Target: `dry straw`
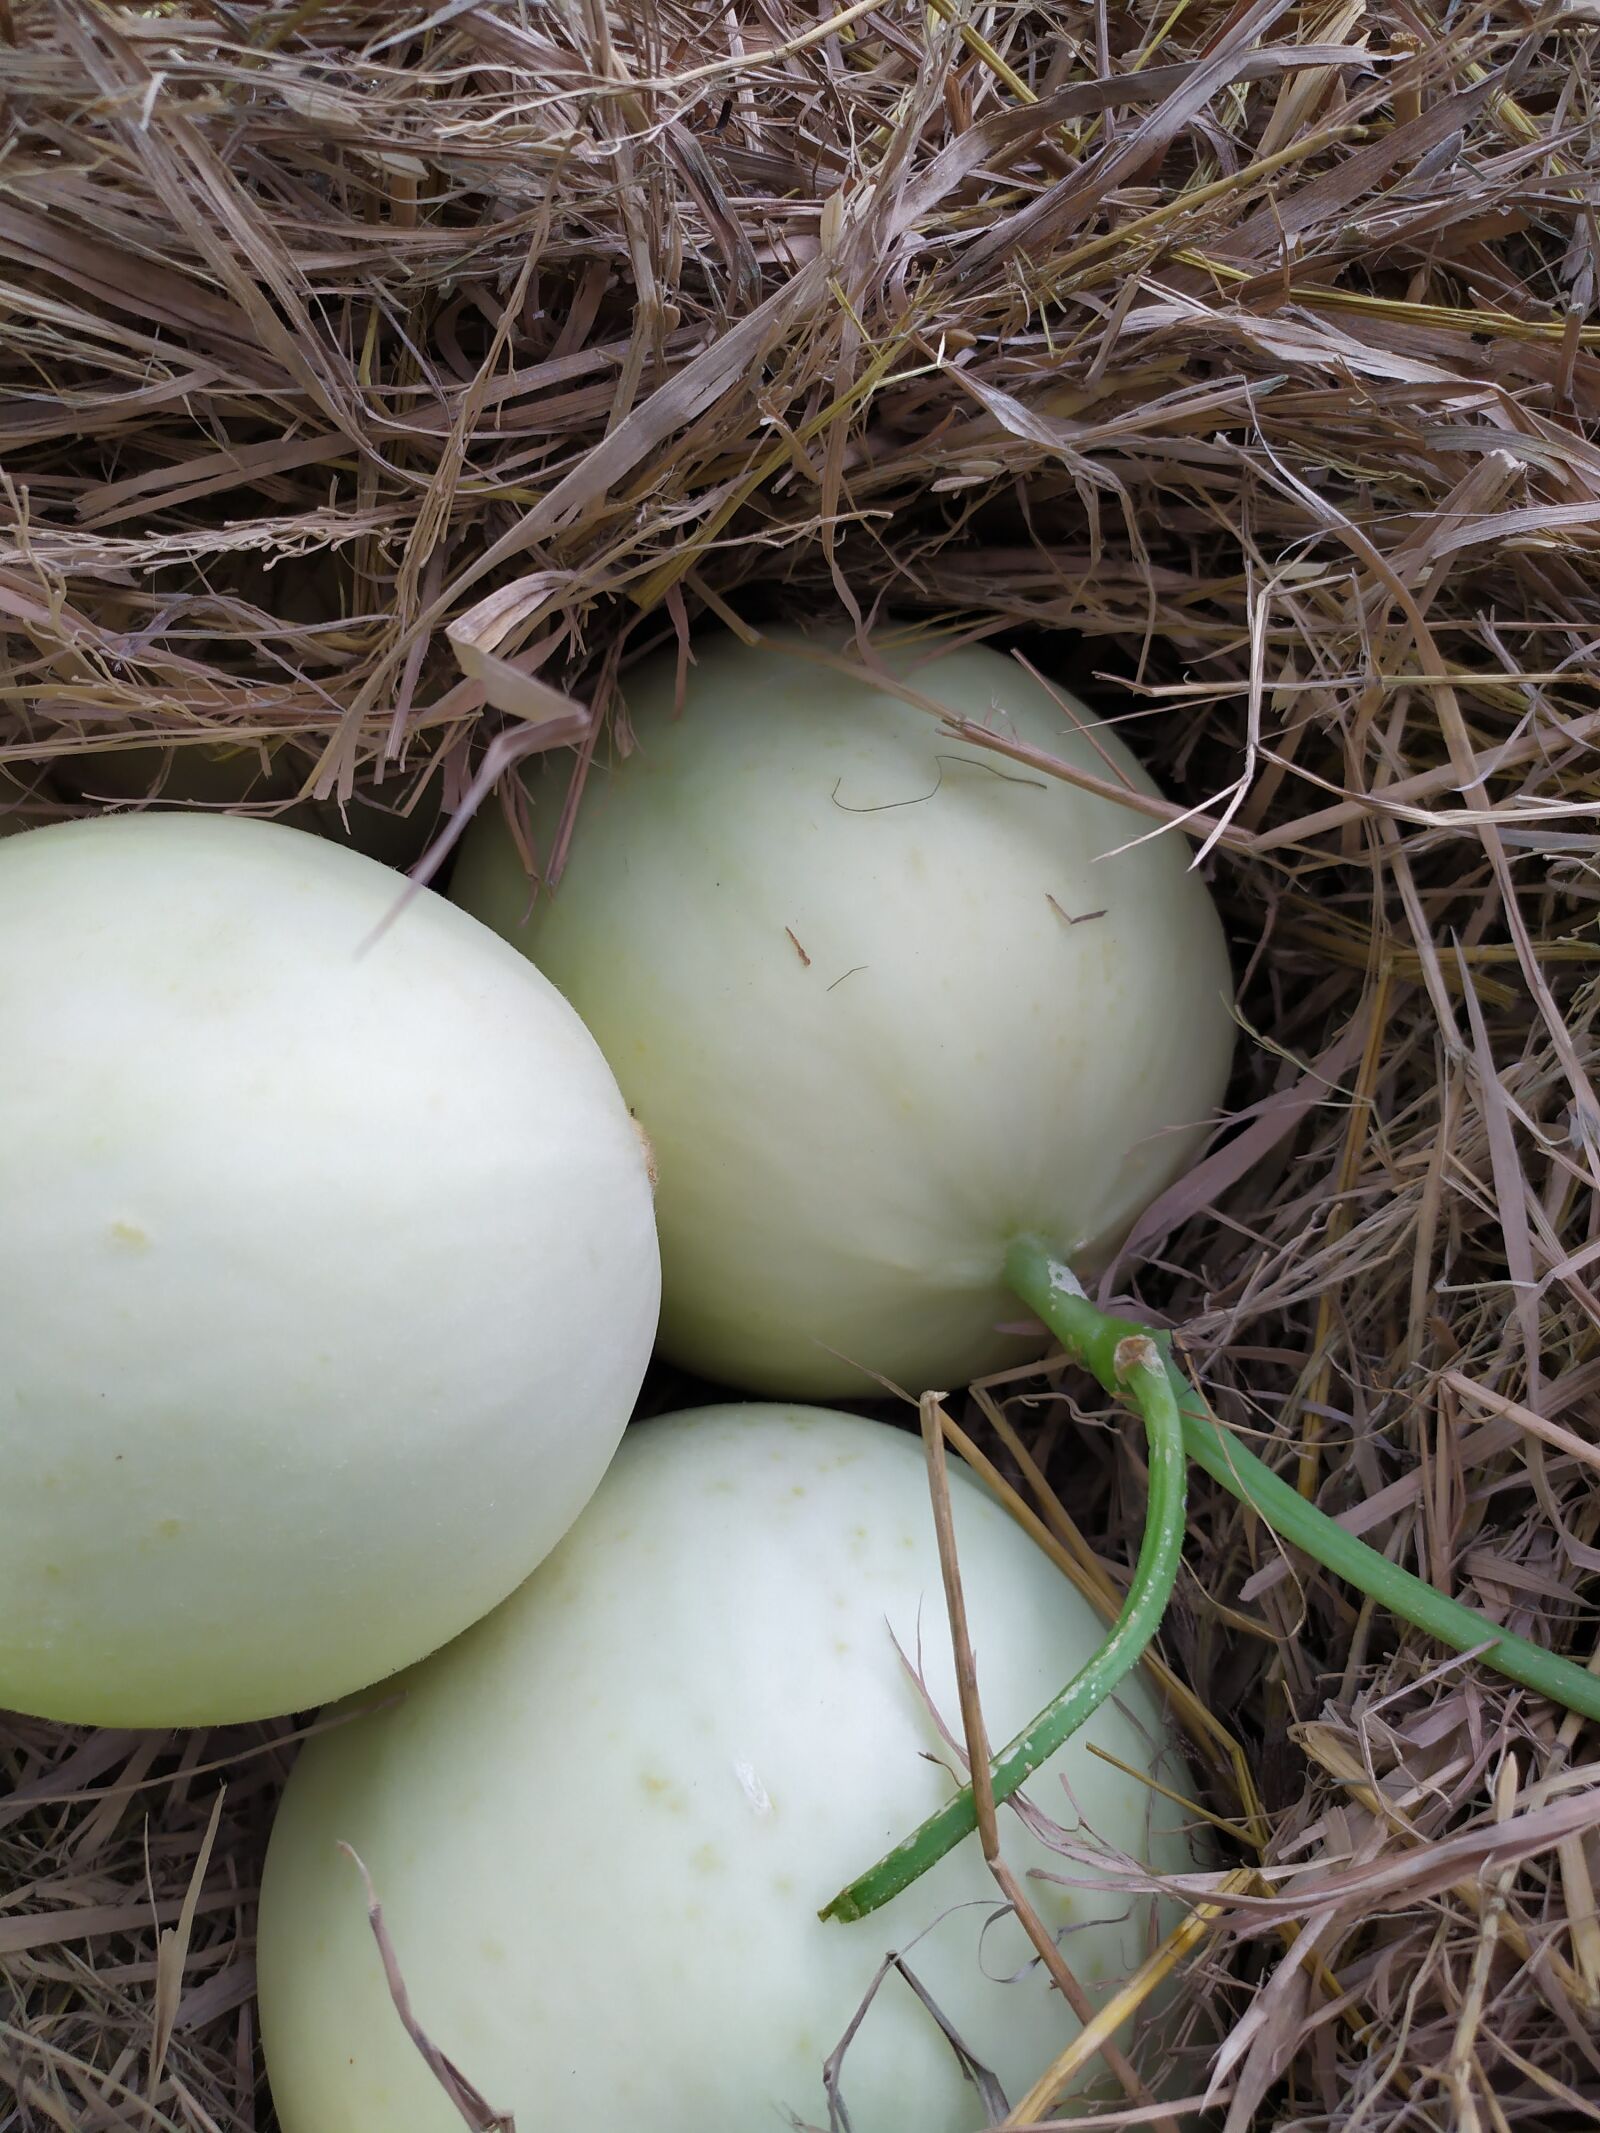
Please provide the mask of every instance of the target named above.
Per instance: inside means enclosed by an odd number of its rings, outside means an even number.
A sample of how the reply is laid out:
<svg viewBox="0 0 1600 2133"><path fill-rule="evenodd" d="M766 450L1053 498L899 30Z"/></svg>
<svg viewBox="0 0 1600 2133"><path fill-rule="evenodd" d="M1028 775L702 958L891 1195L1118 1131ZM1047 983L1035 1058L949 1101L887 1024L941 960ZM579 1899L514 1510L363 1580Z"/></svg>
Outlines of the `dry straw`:
<svg viewBox="0 0 1600 2133"><path fill-rule="evenodd" d="M300 808L407 863L516 756L558 737L609 750L627 660L688 630L844 600L983 635L1078 678L1120 678L1129 734L1189 812L1167 829L1203 849L1236 944L1246 1040L1231 1130L1139 1229L1115 1277L1140 1310L1178 1325L1219 1409L1305 1490L1395 1557L1524 1633L1588 1657L1600 1543L1600 1104L1597 1100L1600 476L1593 10L1529 0L1038 0L441 0L441 5L5 0L0 5L0 801L36 819L101 803L206 802L245 760L253 810ZM1234 1502L1196 1477L1187 1576L1162 1650L1231 1859L1182 1949L1192 2018L1173 2093L1211 2092L1229 2128L1555 2128L1600 2122L1596 1775L1582 1731L1533 1699L1406 1636L1273 1547ZM242 2132L267 2125L251 2004L251 1899L290 1726L182 1738L87 1735L13 1722L0 1746L0 2126ZM1034 1376L952 1404L943 1435L978 1454L1079 1581L1113 1605L1140 1505L1138 1447L1076 1378ZM1111 2084L1095 2124L1161 2122ZM1025 2103L1047 2124L1067 2061Z"/></svg>

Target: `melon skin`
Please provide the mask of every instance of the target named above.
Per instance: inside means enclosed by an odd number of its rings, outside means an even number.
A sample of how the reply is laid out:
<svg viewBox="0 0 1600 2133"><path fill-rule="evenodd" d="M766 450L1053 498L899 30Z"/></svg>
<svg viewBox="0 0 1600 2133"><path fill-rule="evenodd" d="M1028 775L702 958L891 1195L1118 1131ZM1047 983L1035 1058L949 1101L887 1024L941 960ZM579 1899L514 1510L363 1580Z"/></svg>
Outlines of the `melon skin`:
<svg viewBox="0 0 1600 2133"><path fill-rule="evenodd" d="M661 1347L682 1366L740 1391L829 1400L953 1386L1030 1360L1044 1345L1002 1279L1008 1245L1038 1235L1087 1274L1112 1254L1141 1210L1194 1160L1224 1094L1235 1040L1229 959L1220 921L1185 840L1120 804L953 735L931 711L806 655L841 650L838 635L785 632L748 647L729 637L698 644L680 711L674 658L648 660L625 683L630 754L591 766L558 886L534 895L502 810L484 809L464 839L450 894L524 951L561 989L593 1031L657 1151L664 1282ZM875 643L884 671L919 697L1101 780L1151 795L1155 785L1103 719L982 646L933 658ZM561 819L571 766L550 761L527 774L536 847L544 860Z"/></svg>
<svg viewBox="0 0 1600 2133"><path fill-rule="evenodd" d="M389 1994L354 1853L369 1873L416 2020L434 2044L517 2126L582 2128L584 2133L710 2133L830 2125L823 2071L893 1949L1015 2102L1077 2031L969 1838L884 1910L853 1926L821 1922L817 1910L952 1792L951 1754L900 1654L919 1662L934 1707L959 1732L953 1664L922 1445L907 1433L836 1412L745 1403L635 1424L589 1508L537 1573L494 1614L378 1696L332 1711L292 1771L265 1862L257 1951L263 2046L283 2133L454 2133L460 2121L403 2029ZM1104 1636L1102 1622L991 1498L953 1467L953 1512L986 1722L1001 1741L1051 1698ZM1194 1784L1149 1684L1135 1676L1029 1784L1030 1797L1100 1860L1118 1852L1171 1875L1204 1865L1180 1808L1090 1746L1192 1798ZM988 2120L946 2041L902 1976L888 1976L842 2061L842 2094L855 2133L973 2133ZM1004 1853L1097 2004L1182 1915L1178 1903L1095 1881L1108 1869L1065 1858L1002 1812ZM1144 2029L1120 2039L1159 2087L1164 2063Z"/></svg>
<svg viewBox="0 0 1600 2133"><path fill-rule="evenodd" d="M500 1601L559 1539L599 1481L624 1427L651 1350L660 1280L646 1160L610 1072L574 1012L520 958L442 899L422 892L394 918L401 882L378 864L288 828L232 818L145 814L53 825L0 845L0 1706L60 1720L137 1727L220 1723L303 1709L380 1679L445 1642Z"/></svg>

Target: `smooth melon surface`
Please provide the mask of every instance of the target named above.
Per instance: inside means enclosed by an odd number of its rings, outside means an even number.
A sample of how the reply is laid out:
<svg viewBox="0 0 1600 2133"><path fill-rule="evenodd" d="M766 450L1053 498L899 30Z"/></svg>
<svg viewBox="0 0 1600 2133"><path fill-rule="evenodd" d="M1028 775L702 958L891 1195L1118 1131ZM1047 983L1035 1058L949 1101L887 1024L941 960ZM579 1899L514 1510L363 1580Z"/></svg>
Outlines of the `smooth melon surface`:
<svg viewBox="0 0 1600 2133"><path fill-rule="evenodd" d="M141 1727L244 1719L302 1708L374 1681L430 1651L500 1601L563 1533L605 1471L650 1354L659 1289L647 1159L608 1068L572 1010L522 959L439 897L419 894L385 932L403 883L377 864L293 830L235 819L144 814L46 827L0 847L0 1705L59 1719Z"/></svg>
<svg viewBox="0 0 1600 2133"><path fill-rule="evenodd" d="M284 2133L453 2133L458 2122L394 2013L348 1843L369 1869L417 2019L436 2045L517 2125L612 2133L753 2133L829 2123L823 2071L893 1949L1014 2101L1076 2031L970 1840L883 1911L856 1925L822 1924L816 1909L951 1793L950 1753L903 1658L921 1667L933 1705L959 1731L949 1636L921 1442L880 1424L809 1409L729 1405L634 1426L586 1513L539 1571L494 1615L302 1751L272 1835L260 1914L259 1965L264 2047ZM1033 1716L1099 1643L1100 1621L994 1502L958 1471L952 1474L956 1528L986 1718L997 1741ZM1179 1808L1090 1751L1092 1744L1187 1795L1193 1785L1151 1691L1135 1677L1032 1783L1032 1798L1073 1834L1176 1873L1196 1866ZM839 2082L855 2133L970 2133L987 2120L947 2041L902 1975L888 1975L844 2057ZM1175 1905L1107 1885L1024 1830L1004 1815L1010 1864L1064 1877L1028 1886L1088 1990L1102 1998L1178 1915Z"/></svg>
<svg viewBox="0 0 1600 2133"><path fill-rule="evenodd" d="M534 899L503 812L486 809L466 837L451 894L537 962L595 1033L657 1152L664 1279L662 1347L686 1367L743 1390L803 1398L871 1395L875 1372L908 1389L947 1388L1039 1352L1000 1276L1008 1244L1033 1232L1088 1270L1194 1156L1225 1088L1234 1037L1228 957L1218 917L1181 833L1151 837L1148 816L951 734L929 710L808 658L792 633L751 649L730 638L698 645L680 715L672 659L649 662L625 682L631 754L591 768L559 886ZM976 647L922 662L886 649L884 666L919 696L1112 785L1147 794L1155 788L1114 732L994 651ZM570 766L549 760L530 782L536 843L546 852L560 820Z"/></svg>

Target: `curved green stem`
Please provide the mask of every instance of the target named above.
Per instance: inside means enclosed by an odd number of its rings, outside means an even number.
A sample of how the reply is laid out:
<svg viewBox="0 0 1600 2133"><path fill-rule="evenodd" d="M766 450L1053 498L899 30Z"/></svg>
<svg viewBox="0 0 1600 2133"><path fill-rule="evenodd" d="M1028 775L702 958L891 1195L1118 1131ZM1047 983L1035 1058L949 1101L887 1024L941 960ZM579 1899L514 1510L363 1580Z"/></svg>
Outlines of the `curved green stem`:
<svg viewBox="0 0 1600 2133"><path fill-rule="evenodd" d="M1087 1367L1107 1391L1134 1404L1144 1418L1149 1445L1150 1487L1145 1535L1128 1597L1105 1643L1056 1700L992 1762L991 1779L997 1804L1009 1796L1081 1726L1134 1665L1159 1627L1176 1575L1183 1533L1186 1455L1260 1516L1279 1537L1448 1648L1473 1654L1499 1673L1586 1717L1600 1720L1600 1679L1573 1662L1522 1639L1387 1560L1318 1509L1217 1422L1204 1398L1171 1359L1170 1341L1135 1323L1103 1313L1089 1300L1066 1263L1038 1241L1023 1239L1010 1247L1005 1279L1042 1319L1070 1358ZM970 1785L869 1871L848 1885L819 1915L853 1922L893 1899L977 1826Z"/></svg>
<svg viewBox="0 0 1600 2133"><path fill-rule="evenodd" d="M1186 1468L1179 1411L1172 1383L1158 1346L1135 1328L1104 1353L1114 1386L1143 1416L1148 1441L1149 1483L1146 1523L1136 1568L1123 1606L1106 1640L1055 1700L991 1762L990 1779L996 1804L1011 1796L1088 1719L1133 1668L1160 1626L1177 1575L1184 1536ZM880 1862L836 1895L819 1915L848 1922L864 1917L898 1895L978 1826L973 1791L969 1783Z"/></svg>
<svg viewBox="0 0 1600 2133"><path fill-rule="evenodd" d="M1600 1720L1600 1679L1577 1664L1514 1635L1391 1562L1337 1524L1253 1454L1236 1435L1220 1427L1203 1397L1170 1359L1170 1343L1161 1340L1166 1369L1179 1408L1186 1451L1209 1474L1260 1516L1279 1537L1451 1650L1474 1652L1485 1665L1583 1716ZM1114 1361L1117 1343L1150 1330L1100 1312L1086 1297L1068 1268L1043 1245L1024 1240L1011 1249L1006 1279L1043 1320L1071 1356L1086 1362L1107 1391L1118 1392Z"/></svg>

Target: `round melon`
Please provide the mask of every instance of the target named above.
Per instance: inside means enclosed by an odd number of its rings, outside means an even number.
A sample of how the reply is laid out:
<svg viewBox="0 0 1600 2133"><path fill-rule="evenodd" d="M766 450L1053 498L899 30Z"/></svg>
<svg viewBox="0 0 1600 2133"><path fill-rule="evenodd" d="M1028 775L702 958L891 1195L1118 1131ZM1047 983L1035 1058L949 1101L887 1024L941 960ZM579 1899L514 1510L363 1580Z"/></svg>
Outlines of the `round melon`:
<svg viewBox="0 0 1600 2133"><path fill-rule="evenodd" d="M960 1736L952 1657L922 1445L901 1431L833 1412L729 1405L636 1425L573 1532L504 1607L384 1692L337 1710L299 1757L273 1830L262 1890L258 1958L264 2052L283 2133L459 2133L459 2118L400 2022L349 1848L368 1870L416 2023L495 2109L522 2126L599 2133L741 2133L846 2123L857 2133L971 2133L991 2120L927 2000L1015 2103L1078 2030L969 1839L883 1910L854 1925L821 1922L817 1909L951 1793L954 1759L934 1713ZM1089 1995L1101 2004L1182 1913L1148 1881L1201 1865L1181 1808L1142 1777L1185 1797L1193 1786L1156 1698L1136 1677L1033 1779L1029 1794L1057 1834L1051 1843L1003 1810L1004 1851ZM983 1707L996 1742L1029 1720L1104 1636L1099 1619L987 1495L957 1470L950 1489ZM1121 2039L1158 2089L1166 2081L1155 1999L1144 2031ZM840 2117L830 2118L825 2068L864 2009L836 2070Z"/></svg>
<svg viewBox="0 0 1600 2133"><path fill-rule="evenodd" d="M231 818L143 814L50 826L0 846L0 1704L57 1719L143 1728L251 1718L302 1708L378 1680L446 1641L505 1597L568 1528L618 1444L650 1353L659 1293L648 1158L604 1060L572 1009L521 957L441 898L420 893L394 918L401 883L378 864L294 830Z"/></svg>
<svg viewBox="0 0 1600 2133"><path fill-rule="evenodd" d="M450 893L536 961L585 1017L657 1149L664 1279L662 1348L679 1363L732 1386L790 1397L867 1396L881 1377L917 1391L1028 1361L1043 1345L1001 1280L1008 1245L1036 1234L1088 1272L1120 1241L1139 1212L1192 1161L1224 1091L1234 1039L1228 958L1218 917L1184 840L1120 803L950 733L943 710L1112 786L1148 796L1156 788L1119 739L1080 704L983 647L920 659L885 642L877 656L913 703L865 673L820 664L793 633L749 647L729 637L698 646L680 712L673 659L648 662L625 687L631 753L592 767L559 885L535 896L503 813L485 809L466 838ZM545 763L530 781L534 842L547 857L566 799L568 765Z"/></svg>

